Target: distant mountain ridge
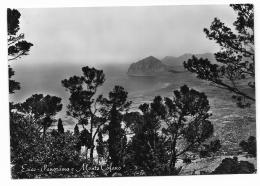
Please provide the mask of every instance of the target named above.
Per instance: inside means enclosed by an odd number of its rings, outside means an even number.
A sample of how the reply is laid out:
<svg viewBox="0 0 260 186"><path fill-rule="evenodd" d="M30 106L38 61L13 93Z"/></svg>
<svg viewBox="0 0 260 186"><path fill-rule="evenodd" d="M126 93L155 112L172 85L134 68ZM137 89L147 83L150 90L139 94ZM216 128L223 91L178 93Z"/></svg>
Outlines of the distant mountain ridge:
<svg viewBox="0 0 260 186"><path fill-rule="evenodd" d="M185 53L187 54L184 54L178 57L171 56L167 56L165 57L161 60L164 64L172 66L177 67L184 69L183 64L184 61L186 61L192 57L193 55L199 58L206 58L213 63L216 63L217 62L213 53L209 53L197 54Z"/></svg>
<svg viewBox="0 0 260 186"><path fill-rule="evenodd" d="M195 54L187 53L177 57L171 56L167 56L160 60L152 56L147 57L141 60L131 64L128 69L128 70L127 74L131 76L154 76L171 72L172 73L174 73L186 71L183 66L183 62L188 60L189 59L194 55L199 58L208 58L212 63L216 63L216 59L213 53Z"/></svg>

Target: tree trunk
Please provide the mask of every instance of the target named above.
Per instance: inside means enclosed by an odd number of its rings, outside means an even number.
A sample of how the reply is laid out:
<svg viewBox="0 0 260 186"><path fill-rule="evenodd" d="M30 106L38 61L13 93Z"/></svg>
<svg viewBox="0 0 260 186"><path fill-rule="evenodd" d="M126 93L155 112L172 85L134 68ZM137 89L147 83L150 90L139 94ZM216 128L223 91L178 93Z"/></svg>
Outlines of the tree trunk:
<svg viewBox="0 0 260 186"><path fill-rule="evenodd" d="M91 115L90 128L91 141L90 156L90 163L93 164L93 158L94 144L94 140L96 139L93 139L93 115Z"/></svg>
<svg viewBox="0 0 260 186"><path fill-rule="evenodd" d="M43 139L45 142L46 131L46 127L44 125L43 130Z"/></svg>
<svg viewBox="0 0 260 186"><path fill-rule="evenodd" d="M175 167L176 163L177 160L176 155L172 155L172 156L169 169L170 174L175 174L173 175L178 174L174 171L176 171Z"/></svg>
<svg viewBox="0 0 260 186"><path fill-rule="evenodd" d="M85 149L86 153L86 163L88 160L88 148L84 147L87 149Z"/></svg>
<svg viewBox="0 0 260 186"><path fill-rule="evenodd" d="M172 153L171 156L170 164L169 169L169 173L171 174L175 172L175 165L177 160L176 145L177 141L177 137L178 137L176 133L176 137L175 135L171 148Z"/></svg>
<svg viewBox="0 0 260 186"><path fill-rule="evenodd" d="M90 163L93 164L93 156L94 148L95 146L93 144L90 150Z"/></svg>

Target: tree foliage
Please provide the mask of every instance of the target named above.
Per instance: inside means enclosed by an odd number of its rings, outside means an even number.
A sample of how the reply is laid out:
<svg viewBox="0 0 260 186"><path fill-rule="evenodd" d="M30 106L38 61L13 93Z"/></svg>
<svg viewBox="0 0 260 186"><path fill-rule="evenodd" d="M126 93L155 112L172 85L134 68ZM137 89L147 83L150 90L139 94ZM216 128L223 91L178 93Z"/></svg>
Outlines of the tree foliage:
<svg viewBox="0 0 260 186"><path fill-rule="evenodd" d="M125 91L123 87L119 86L115 86L114 88L109 94L108 98L103 98L101 102L103 106L102 111L102 116L106 121L106 125L103 130L103 132L107 132L108 134L108 141L107 139L108 147L109 157L114 166L118 166L118 165L122 164L124 153L126 146L127 141L126 137L126 133L124 129L122 127L122 123L124 116L124 115L128 110L131 104L132 103L127 100L127 95L129 94Z"/></svg>
<svg viewBox="0 0 260 186"><path fill-rule="evenodd" d="M248 154L254 156L252 157L256 157L257 148L256 147L256 138L254 136L250 136L247 141L244 141L244 140L239 143L239 145L243 150L244 151L248 153Z"/></svg>
<svg viewBox="0 0 260 186"><path fill-rule="evenodd" d="M98 155L98 162L99 162L101 158L106 158L107 154L106 156L106 143L104 142L102 132L99 132L98 135L98 139L96 140L97 144L96 150Z"/></svg>
<svg viewBox="0 0 260 186"><path fill-rule="evenodd" d="M9 79L9 93L11 94L15 92L15 90L19 90L20 88L20 83L12 79L12 76L16 75L15 74L14 70L9 66L8 65L8 69L9 73L8 71Z"/></svg>
<svg viewBox="0 0 260 186"><path fill-rule="evenodd" d="M29 119L29 122L33 125L37 126L37 128L40 132L42 129L43 136L45 136L46 131L51 125L55 120L54 116L55 116L57 112L61 111L62 107L61 100L61 98L54 96L47 95L45 96L42 94L33 94L32 96L27 99L22 103L17 104L15 108L16 108L18 112L22 114Z"/></svg>
<svg viewBox="0 0 260 186"><path fill-rule="evenodd" d="M135 113L134 115L135 121L131 124L135 125L132 127L134 135L132 138L128 148L128 153L132 155L128 158L131 158L127 162L128 169L133 169L133 173L136 175L139 171L141 175L168 175L167 163L169 159L169 155L167 158L167 153L165 147L165 138L159 135L161 124L158 116L150 106L150 105L146 103L138 106L142 113ZM133 116L133 112L131 115Z"/></svg>
<svg viewBox="0 0 260 186"><path fill-rule="evenodd" d="M11 164L13 165L12 170L12 177L16 178L17 177L19 178L23 177L20 173L21 168L23 164L25 164L34 158L35 148L39 144L41 140L40 137L40 133L37 129L35 125L33 125L29 122L27 118L20 114L11 112L10 115L10 136L11 158Z"/></svg>
<svg viewBox="0 0 260 186"><path fill-rule="evenodd" d="M220 150L221 146L220 140L218 139L213 141L212 141L208 144L204 144L201 150L200 151L200 157L211 157L209 156L213 155Z"/></svg>
<svg viewBox="0 0 260 186"><path fill-rule="evenodd" d="M13 60L19 58L24 55L28 55L28 53L30 50L31 46L33 46L33 44L24 40L24 34L22 33L18 34L19 29L20 31L20 25L19 27L20 22L19 20L21 15L19 11L15 9L9 9L8 7L7 12L7 17L8 37L8 55L12 58L9 58L9 60Z"/></svg>
<svg viewBox="0 0 260 186"><path fill-rule="evenodd" d="M18 33L20 29L20 25L19 27L20 22L19 20L21 15L19 11L15 9L9 9L8 7L7 12L7 25L8 31L7 29L8 37L8 53L9 61L14 60L23 56L28 55L30 49L33 45L33 44L24 40L24 34L22 33L18 34ZM9 70L9 93L14 93L15 91L20 89L20 83L12 79L12 77L15 74L13 69L12 69L9 64L8 68Z"/></svg>
<svg viewBox="0 0 260 186"><path fill-rule="evenodd" d="M236 157L232 158L225 158L221 163L212 173L213 174L251 174L256 172L255 168L253 164L246 161L238 161L238 158Z"/></svg>
<svg viewBox="0 0 260 186"><path fill-rule="evenodd" d="M98 70L87 66L82 68L83 76L74 76L67 79L62 80L62 85L70 92L70 96L69 100L70 102L66 109L68 109L67 114L77 119L79 124L83 127L88 126L90 131L89 132L91 137L90 144L89 149L90 147L90 161L93 162L93 154L95 146L94 142L97 134L100 128L103 123L101 119L98 115L100 109L99 108L100 96L97 98L93 97L97 94L97 89L103 84L105 80L105 76L102 70Z"/></svg>
<svg viewBox="0 0 260 186"><path fill-rule="evenodd" d="M188 156L187 152L198 152L198 149L213 135L213 126L209 119L210 115L209 112L209 103L205 94L199 92L184 85L178 90L174 91L174 95L172 99L166 97L164 100L159 96L155 97L151 104L143 104L139 107L143 114L138 116L141 118L136 120L141 123L136 123L136 127L134 130L135 135L133 136L132 145L132 150L134 153L135 162L149 175L156 174L167 175L178 174L179 170L176 166L177 160Z"/></svg>
<svg viewBox="0 0 260 186"><path fill-rule="evenodd" d="M59 118L58 123L58 133L63 134L64 133L64 129L61 118Z"/></svg>
<svg viewBox="0 0 260 186"><path fill-rule="evenodd" d="M254 10L252 4L232 4L231 6L237 14L237 20L233 24L235 28L235 32L216 17L208 30L206 27L204 31L206 35L210 40L214 40L221 48L219 52L215 53L215 57L218 63L213 65L208 59L198 58L194 56L186 62L184 62L184 67L191 72L197 74L198 78L212 82L217 86L235 93L234 99L235 98L238 106L243 108L250 106L250 103L244 100L255 101L254 95L250 94L246 89L242 87L242 82L247 82L248 88L255 90L255 70L254 47Z"/></svg>
<svg viewBox="0 0 260 186"><path fill-rule="evenodd" d="M74 128L74 135L78 136L79 134L79 129L77 123Z"/></svg>

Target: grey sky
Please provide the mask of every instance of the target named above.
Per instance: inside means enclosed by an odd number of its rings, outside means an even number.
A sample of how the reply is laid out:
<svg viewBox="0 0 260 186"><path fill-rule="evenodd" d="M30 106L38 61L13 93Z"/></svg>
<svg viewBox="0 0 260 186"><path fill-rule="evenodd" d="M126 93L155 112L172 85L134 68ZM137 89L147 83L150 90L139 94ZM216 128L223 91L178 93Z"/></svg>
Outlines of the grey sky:
<svg viewBox="0 0 260 186"><path fill-rule="evenodd" d="M93 63L105 63L116 62L121 63L132 62L150 55L160 58L169 55L174 56L178 56L184 53L196 53L213 52L218 50L218 46L212 41L208 40L203 32L203 27L209 27L214 17L218 17L226 23L230 25L235 19L234 11L227 5L210 5L198 6L179 6L129 7L85 8L18 9L22 13L21 22L21 31L25 33L26 39L34 44L31 50L30 55L20 60L27 64L67 62L90 64Z"/></svg>

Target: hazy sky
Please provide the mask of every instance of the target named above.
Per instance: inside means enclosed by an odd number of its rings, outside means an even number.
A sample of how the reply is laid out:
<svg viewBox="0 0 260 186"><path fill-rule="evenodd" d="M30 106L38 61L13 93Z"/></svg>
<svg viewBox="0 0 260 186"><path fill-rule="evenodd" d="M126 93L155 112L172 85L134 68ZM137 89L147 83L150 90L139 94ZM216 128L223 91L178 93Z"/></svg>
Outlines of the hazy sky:
<svg viewBox="0 0 260 186"><path fill-rule="evenodd" d="M25 33L26 39L34 44L31 50L30 55L21 59L24 64L29 64L67 62L90 64L93 63L105 63L116 62L120 63L133 62L139 59L152 55L159 58L169 55L174 56L178 56L184 53L194 53L215 52L219 47L212 41L206 38L202 28L209 27L214 17L218 17L230 26L235 19L234 11L227 5L205 5L203 6L178 6L130 7L84 8L63 8L29 9L18 9L21 13L21 31Z"/></svg>
<svg viewBox="0 0 260 186"><path fill-rule="evenodd" d="M137 7L93 8L74 8L18 9L21 13L21 32L24 32L26 40L34 44L28 56L24 56L20 59L10 63L15 71L14 79L21 83L21 90L10 96L10 100L17 102L23 101L34 93L41 93L55 95L61 97L64 108L61 114L65 114L66 107L69 95L61 85L61 80L77 74L81 74L81 70L82 64L92 66L99 66L103 64L114 63L120 63L122 64L131 63L146 57L152 55L160 59L166 56L177 56L187 53L197 53L214 52L219 49L215 43L206 38L202 28L209 27L215 16L229 25L233 23L236 17L233 10L228 5L213 5L211 6L171 6ZM123 78L121 86L128 87L129 81L120 76L112 77L119 73L118 65L113 67L112 72L105 71L107 80L102 90L111 90L118 79ZM125 70L122 74L126 75Z"/></svg>

